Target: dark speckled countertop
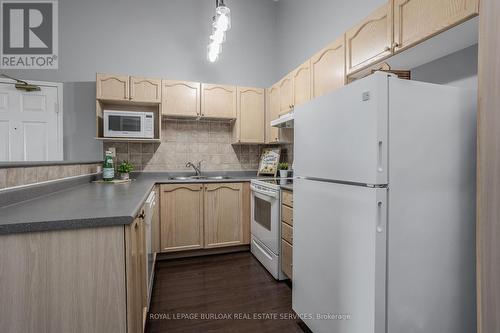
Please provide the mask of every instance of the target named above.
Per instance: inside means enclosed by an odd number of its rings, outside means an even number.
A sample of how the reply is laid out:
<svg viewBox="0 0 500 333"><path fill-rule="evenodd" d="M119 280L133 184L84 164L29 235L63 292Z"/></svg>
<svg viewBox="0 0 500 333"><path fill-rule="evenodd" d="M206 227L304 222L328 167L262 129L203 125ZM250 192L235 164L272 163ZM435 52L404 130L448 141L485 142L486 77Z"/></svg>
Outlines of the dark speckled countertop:
<svg viewBox="0 0 500 333"><path fill-rule="evenodd" d="M69 187L5 206L0 208L0 234L83 228L130 224L138 214L154 185L161 183L185 183L234 182L244 182L257 178L255 172L237 172L213 173L206 175L222 175L231 177L231 179L217 180L172 180L168 178L173 175L166 173L141 173L133 175L134 181L126 184L119 184L85 183Z"/></svg>

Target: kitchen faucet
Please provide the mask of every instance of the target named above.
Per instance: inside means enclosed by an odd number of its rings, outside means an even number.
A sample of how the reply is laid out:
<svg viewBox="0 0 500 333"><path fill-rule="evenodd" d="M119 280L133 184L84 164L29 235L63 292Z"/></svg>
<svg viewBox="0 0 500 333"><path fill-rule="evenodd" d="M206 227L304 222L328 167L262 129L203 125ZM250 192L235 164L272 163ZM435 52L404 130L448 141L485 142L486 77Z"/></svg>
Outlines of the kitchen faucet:
<svg viewBox="0 0 500 333"><path fill-rule="evenodd" d="M195 170L196 174L196 176L201 176L202 170L201 171L203 161L199 161L196 165L189 161L189 162L186 163L186 167L191 167Z"/></svg>

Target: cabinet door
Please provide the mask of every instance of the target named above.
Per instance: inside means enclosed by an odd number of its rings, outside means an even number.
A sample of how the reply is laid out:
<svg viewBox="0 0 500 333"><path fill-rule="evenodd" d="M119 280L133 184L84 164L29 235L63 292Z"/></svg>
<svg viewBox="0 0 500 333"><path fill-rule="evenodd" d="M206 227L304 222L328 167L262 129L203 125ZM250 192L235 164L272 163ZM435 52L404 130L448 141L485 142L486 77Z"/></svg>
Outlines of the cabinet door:
<svg viewBox="0 0 500 333"><path fill-rule="evenodd" d="M142 102L161 103L161 80L137 77L130 77L130 99L133 101Z"/></svg>
<svg viewBox="0 0 500 333"><path fill-rule="evenodd" d="M316 98L345 85L345 57L344 36L329 45L314 55L311 59L311 89L312 98Z"/></svg>
<svg viewBox="0 0 500 333"><path fill-rule="evenodd" d="M127 299L127 321L128 333L132 333L143 332L144 295L144 284L147 283L145 272L143 270L143 265L142 261L145 261L145 257L141 254L146 250L141 248L146 244L142 239L144 232L140 229L144 229L142 218L137 218L133 223L125 227L126 253L126 277Z"/></svg>
<svg viewBox="0 0 500 333"><path fill-rule="evenodd" d="M347 62L347 72L349 74L382 60L391 55L392 37L393 24L392 19L392 2L388 2L387 4L379 8L371 14L355 27L346 32Z"/></svg>
<svg viewBox="0 0 500 333"><path fill-rule="evenodd" d="M202 102L201 115L208 118L227 119L236 119L236 86L208 84L201 84L202 94Z"/></svg>
<svg viewBox="0 0 500 333"><path fill-rule="evenodd" d="M96 76L96 97L99 99L116 100L120 101L129 100L129 76L123 75L111 75L99 73Z"/></svg>
<svg viewBox="0 0 500 333"><path fill-rule="evenodd" d="M282 239L281 242L281 268L284 274L291 279L292 279L293 275L293 249L292 245L287 242L288 241Z"/></svg>
<svg viewBox="0 0 500 333"><path fill-rule="evenodd" d="M204 197L205 203L204 226L205 224L205 248L212 248L219 247L240 245L244 244L243 225L243 183L220 183L218 184L206 184Z"/></svg>
<svg viewBox="0 0 500 333"><path fill-rule="evenodd" d="M200 91L201 85L197 82L163 80L162 83L162 113L164 116L187 117L191 117L195 118L201 115L200 108L201 105L200 100Z"/></svg>
<svg viewBox="0 0 500 333"><path fill-rule="evenodd" d="M427 39L473 16L478 14L478 0L394 0L394 51L401 51Z"/></svg>
<svg viewBox="0 0 500 333"><path fill-rule="evenodd" d="M280 90L278 84L276 84L267 90L266 107L266 125L265 123L266 131L266 143L274 143L279 141L279 129L270 125L271 121L279 117L280 103Z"/></svg>
<svg viewBox="0 0 500 333"><path fill-rule="evenodd" d="M163 252L198 249L203 247L203 184L171 184L169 185L161 185L161 219L160 223L161 241L161 247Z"/></svg>
<svg viewBox="0 0 500 333"><path fill-rule="evenodd" d="M280 108L279 113L278 111L278 116L284 114L288 113L293 107L293 85L292 74L290 74L285 77L279 82Z"/></svg>
<svg viewBox="0 0 500 333"><path fill-rule="evenodd" d="M237 87L237 119L234 125L234 129L236 137L234 141L241 143L252 143L259 144L265 142L265 93L264 89L247 87Z"/></svg>
<svg viewBox="0 0 500 333"><path fill-rule="evenodd" d="M293 84L293 105L296 106L305 103L311 99L311 63L309 59L308 61L303 64L296 69L292 74Z"/></svg>

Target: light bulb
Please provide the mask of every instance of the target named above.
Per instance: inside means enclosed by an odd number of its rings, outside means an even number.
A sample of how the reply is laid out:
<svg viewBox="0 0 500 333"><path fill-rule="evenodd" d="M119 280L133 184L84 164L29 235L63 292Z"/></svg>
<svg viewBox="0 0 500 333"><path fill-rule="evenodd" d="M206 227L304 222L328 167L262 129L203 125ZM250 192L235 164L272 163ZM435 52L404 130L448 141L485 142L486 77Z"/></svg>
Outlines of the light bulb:
<svg viewBox="0 0 500 333"><path fill-rule="evenodd" d="M217 44L222 44L225 40L225 32L221 30L215 29L210 37L211 41Z"/></svg>
<svg viewBox="0 0 500 333"><path fill-rule="evenodd" d="M221 52L221 45L212 42L212 43L209 44L207 48L207 58L209 62L215 62L218 60L220 52Z"/></svg>
<svg viewBox="0 0 500 333"><path fill-rule="evenodd" d="M215 19L214 26L217 30L227 31L231 28L230 9L223 5L216 8L216 15Z"/></svg>

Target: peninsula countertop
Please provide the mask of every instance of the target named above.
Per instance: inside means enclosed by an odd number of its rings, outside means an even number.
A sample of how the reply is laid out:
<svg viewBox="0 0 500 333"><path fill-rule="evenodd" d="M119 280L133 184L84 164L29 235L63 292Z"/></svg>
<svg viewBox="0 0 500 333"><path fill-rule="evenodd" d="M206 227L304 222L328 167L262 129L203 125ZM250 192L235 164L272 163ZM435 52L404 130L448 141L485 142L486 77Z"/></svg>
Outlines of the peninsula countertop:
<svg viewBox="0 0 500 333"><path fill-rule="evenodd" d="M213 183L246 182L257 177L255 172L242 172L210 173L217 175L224 175L231 178L218 180L201 179L171 180L172 174L164 173L146 173L137 173L133 176L134 180L125 184L118 184L86 183L70 187L6 206L0 208L0 235L4 234L85 228L128 224L132 223L142 207L147 197L155 184L190 183Z"/></svg>

